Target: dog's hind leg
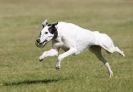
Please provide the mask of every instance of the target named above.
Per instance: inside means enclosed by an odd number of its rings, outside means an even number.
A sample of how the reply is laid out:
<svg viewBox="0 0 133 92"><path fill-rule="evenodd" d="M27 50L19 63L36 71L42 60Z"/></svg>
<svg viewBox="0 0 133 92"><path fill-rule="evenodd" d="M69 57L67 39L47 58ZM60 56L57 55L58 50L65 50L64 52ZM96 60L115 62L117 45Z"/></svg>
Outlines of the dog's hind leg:
<svg viewBox="0 0 133 92"><path fill-rule="evenodd" d="M111 68L109 64L106 59L102 56L101 49L101 47L99 46L92 46L89 48L91 52L95 54L98 59L105 65L108 70L110 78L113 76L113 73Z"/></svg>

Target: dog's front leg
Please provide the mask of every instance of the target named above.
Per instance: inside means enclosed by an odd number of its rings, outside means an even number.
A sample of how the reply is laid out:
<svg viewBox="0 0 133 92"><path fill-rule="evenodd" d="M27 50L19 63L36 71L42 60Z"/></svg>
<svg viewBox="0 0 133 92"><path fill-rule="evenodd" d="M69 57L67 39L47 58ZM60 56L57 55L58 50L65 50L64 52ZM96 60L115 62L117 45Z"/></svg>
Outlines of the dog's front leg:
<svg viewBox="0 0 133 92"><path fill-rule="evenodd" d="M50 49L49 51L42 52L44 53L39 57L39 61L42 61L44 58L52 56L58 56L58 50L54 49Z"/></svg>
<svg viewBox="0 0 133 92"><path fill-rule="evenodd" d="M56 65L56 69L60 69L61 68L61 64L60 66L62 60L67 57L76 53L78 51L74 48L70 48L67 52L64 53L59 55L58 58Z"/></svg>

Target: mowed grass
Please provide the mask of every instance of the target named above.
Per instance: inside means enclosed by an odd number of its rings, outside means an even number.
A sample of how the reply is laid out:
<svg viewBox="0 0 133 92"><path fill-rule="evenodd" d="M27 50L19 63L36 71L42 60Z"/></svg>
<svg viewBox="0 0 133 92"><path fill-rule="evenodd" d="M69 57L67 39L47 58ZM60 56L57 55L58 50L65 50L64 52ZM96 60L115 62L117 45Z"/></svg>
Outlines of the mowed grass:
<svg viewBox="0 0 133 92"><path fill-rule="evenodd" d="M0 92L133 92L133 45L133 0L64 0L4 0L0 0ZM42 62L38 62L38 57L42 52L51 48L49 43L45 48L41 49L37 48L34 43L41 28L41 24L46 17L51 22L62 21L71 22L92 30L98 30L102 32L106 33L111 36L114 41L125 53L126 57L122 57L116 53L109 56L104 50L103 53L104 55L110 63L114 72L114 76L110 79L107 73L106 69L102 63L98 61L94 55L87 50L77 56L73 56L66 58L62 64L62 69L58 71L55 69L56 57L51 57L46 59Z"/></svg>

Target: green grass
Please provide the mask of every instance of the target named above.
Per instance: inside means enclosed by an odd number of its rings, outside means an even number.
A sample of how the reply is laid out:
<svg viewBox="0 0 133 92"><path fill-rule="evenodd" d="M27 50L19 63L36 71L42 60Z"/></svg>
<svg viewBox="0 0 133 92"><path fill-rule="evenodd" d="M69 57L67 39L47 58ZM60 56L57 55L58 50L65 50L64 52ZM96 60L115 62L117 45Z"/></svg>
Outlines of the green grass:
<svg viewBox="0 0 133 92"><path fill-rule="evenodd" d="M132 69L133 64L132 60L133 54L133 8L133 0L64 0L27 0L0 0L0 92L133 92L133 67ZM85 51L79 55L74 57L70 57L66 58L62 64L62 69L59 71L55 70L56 57L48 58L43 62L38 62L38 57L42 52L42 50L46 50L50 49L50 44L42 49L37 48L34 43L41 28L41 24L46 17L50 22L63 21L71 22L92 30L98 30L102 32L106 33L111 36L115 43L125 52L126 56L125 59L117 54L108 55L103 51L104 56L108 59L111 65L114 72L114 76L110 79L105 68L95 57L91 52Z"/></svg>

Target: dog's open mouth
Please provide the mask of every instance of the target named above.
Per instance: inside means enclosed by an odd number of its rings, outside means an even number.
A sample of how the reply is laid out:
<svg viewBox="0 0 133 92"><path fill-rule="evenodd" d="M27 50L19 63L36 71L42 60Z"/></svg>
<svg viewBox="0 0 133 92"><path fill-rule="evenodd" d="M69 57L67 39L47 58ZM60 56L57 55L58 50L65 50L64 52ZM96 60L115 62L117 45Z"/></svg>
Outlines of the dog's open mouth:
<svg viewBox="0 0 133 92"><path fill-rule="evenodd" d="M42 48L47 44L47 40L43 41L45 42L40 43L36 41L35 40L35 45L40 48Z"/></svg>

